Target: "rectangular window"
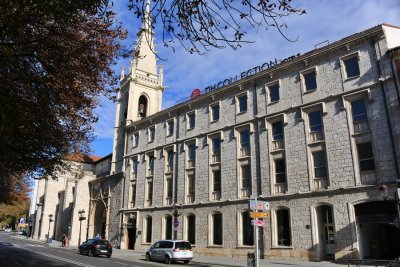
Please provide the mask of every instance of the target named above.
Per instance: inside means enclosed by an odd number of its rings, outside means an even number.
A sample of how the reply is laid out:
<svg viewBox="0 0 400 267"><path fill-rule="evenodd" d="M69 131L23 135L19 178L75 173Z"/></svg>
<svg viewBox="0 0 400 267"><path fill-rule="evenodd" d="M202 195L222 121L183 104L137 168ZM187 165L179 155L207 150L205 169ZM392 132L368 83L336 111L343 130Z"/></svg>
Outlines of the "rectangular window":
<svg viewBox="0 0 400 267"><path fill-rule="evenodd" d="M153 176L154 174L154 163L155 159L153 155L149 155L148 158L149 161L148 166L148 176Z"/></svg>
<svg viewBox="0 0 400 267"><path fill-rule="evenodd" d="M346 74L346 78L350 78L355 77L360 75L360 71L359 67L358 56L354 56L343 60L344 65Z"/></svg>
<svg viewBox="0 0 400 267"><path fill-rule="evenodd" d="M249 165L245 165L241 166L242 181L241 197L249 197L251 194L251 166Z"/></svg>
<svg viewBox="0 0 400 267"><path fill-rule="evenodd" d="M212 190L213 200L219 200L221 197L221 171L219 170L214 170L213 173L213 181Z"/></svg>
<svg viewBox="0 0 400 267"><path fill-rule="evenodd" d="M196 219L195 215L188 215L187 218L187 239L192 245L195 244L196 244Z"/></svg>
<svg viewBox="0 0 400 267"><path fill-rule="evenodd" d="M278 245L281 246L291 246L291 242L290 223L289 211L285 209L281 209L276 211L277 223L277 237Z"/></svg>
<svg viewBox="0 0 400 267"><path fill-rule="evenodd" d="M254 244L254 228L251 224L251 220L249 212L246 212L242 213L242 245L249 246L253 246Z"/></svg>
<svg viewBox="0 0 400 267"><path fill-rule="evenodd" d="M171 120L167 122L167 136L172 136L174 132L174 120Z"/></svg>
<svg viewBox="0 0 400 267"><path fill-rule="evenodd" d="M173 182L172 177L168 177L166 180L166 203L167 205L171 205L172 203L173 185Z"/></svg>
<svg viewBox="0 0 400 267"><path fill-rule="evenodd" d="M222 245L223 243L223 231L222 218L222 214L220 213L216 213L212 215L212 228L213 226L212 233L212 244L215 245Z"/></svg>
<svg viewBox="0 0 400 267"><path fill-rule="evenodd" d="M134 147L137 147L139 144L139 132L138 134L137 132L133 134L133 138L134 140L133 139L134 145Z"/></svg>
<svg viewBox="0 0 400 267"><path fill-rule="evenodd" d="M366 105L364 99L358 99L360 100L353 101L351 102L351 106L353 123L354 133L361 133L369 130L368 118L367 113Z"/></svg>
<svg viewBox="0 0 400 267"><path fill-rule="evenodd" d="M373 150L371 142L366 142L368 143L361 143L357 144L357 149L359 160L359 164L360 170L361 172L374 171L375 169L374 159Z"/></svg>
<svg viewBox="0 0 400 267"><path fill-rule="evenodd" d="M286 183L286 168L285 159L278 159L276 160L275 161L275 182L278 183Z"/></svg>
<svg viewBox="0 0 400 267"><path fill-rule="evenodd" d="M131 208L135 207L136 193L136 183L132 183L131 186Z"/></svg>
<svg viewBox="0 0 400 267"><path fill-rule="evenodd" d="M320 179L324 178L328 178L327 177L326 158L325 151L320 151L312 153L313 157L314 173L314 178Z"/></svg>
<svg viewBox="0 0 400 267"><path fill-rule="evenodd" d="M220 111L220 107L219 104L218 104L211 106L211 121L214 122L219 120Z"/></svg>
<svg viewBox="0 0 400 267"><path fill-rule="evenodd" d="M242 130L240 133L240 156L244 157L245 156L250 156L250 134L249 130Z"/></svg>
<svg viewBox="0 0 400 267"><path fill-rule="evenodd" d="M136 178L137 178L138 174L138 168L139 162L136 158L133 162L133 177Z"/></svg>
<svg viewBox="0 0 400 267"><path fill-rule="evenodd" d="M242 113L247 111L247 97L248 99L247 95L243 95L238 97L239 107L239 113Z"/></svg>
<svg viewBox="0 0 400 267"><path fill-rule="evenodd" d="M172 150L171 150L167 152L167 170L165 171L169 172L172 172L173 170L174 154Z"/></svg>
<svg viewBox="0 0 400 267"><path fill-rule="evenodd" d="M193 129L195 126L195 114L194 112L189 114L188 115L188 129Z"/></svg>
<svg viewBox="0 0 400 267"><path fill-rule="evenodd" d="M155 140L155 127L150 127L149 130L149 142L154 142Z"/></svg>
<svg viewBox="0 0 400 267"><path fill-rule="evenodd" d="M320 110L316 110L318 111L310 112L308 115L309 119L310 135L310 141L312 142L319 141L324 139L323 134L323 129L322 114Z"/></svg>
<svg viewBox="0 0 400 267"><path fill-rule="evenodd" d="M311 91L316 90L317 86L316 77L316 72L314 71L313 71L303 74L305 89L305 91Z"/></svg>
<svg viewBox="0 0 400 267"><path fill-rule="evenodd" d="M164 218L165 222L165 239L168 240L172 240L172 216L167 216Z"/></svg>
<svg viewBox="0 0 400 267"><path fill-rule="evenodd" d="M279 90L280 88L278 83L276 84L275 84L271 86L269 86L270 103L276 102L280 100Z"/></svg>
<svg viewBox="0 0 400 267"><path fill-rule="evenodd" d="M193 168L195 167L196 153L196 146L195 144L191 144L189 145L188 146L188 166L189 168Z"/></svg>
<svg viewBox="0 0 400 267"><path fill-rule="evenodd" d="M188 195L187 197L188 203L193 203L195 200L195 175L193 174L191 174L187 176L187 187Z"/></svg>
<svg viewBox="0 0 400 267"><path fill-rule="evenodd" d="M272 124L273 140L275 141L282 140L283 138L283 125L282 121L279 121Z"/></svg>
<svg viewBox="0 0 400 267"><path fill-rule="evenodd" d="M152 179L148 179L147 184L147 206L151 206L152 205L153 191L153 183Z"/></svg>
<svg viewBox="0 0 400 267"><path fill-rule="evenodd" d="M220 162L221 160L221 138L219 137L217 137L212 139L212 161L213 163Z"/></svg>

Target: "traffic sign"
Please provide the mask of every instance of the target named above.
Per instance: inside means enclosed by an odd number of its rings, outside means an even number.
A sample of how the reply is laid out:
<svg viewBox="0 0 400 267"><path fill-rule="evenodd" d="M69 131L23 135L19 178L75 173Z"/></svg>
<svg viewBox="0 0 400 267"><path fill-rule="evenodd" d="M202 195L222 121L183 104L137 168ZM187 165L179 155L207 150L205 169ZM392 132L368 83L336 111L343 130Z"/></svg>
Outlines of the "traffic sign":
<svg viewBox="0 0 400 267"><path fill-rule="evenodd" d="M174 228L175 231L179 229L179 227L180 223L178 218L174 218L173 224Z"/></svg>
<svg viewBox="0 0 400 267"><path fill-rule="evenodd" d="M269 211L270 209L270 203L268 202L262 201L250 200L250 201L249 205L251 210L256 210Z"/></svg>
<svg viewBox="0 0 400 267"><path fill-rule="evenodd" d="M260 220L254 219L256 220L252 220L251 223L253 226L264 226L264 220Z"/></svg>
<svg viewBox="0 0 400 267"><path fill-rule="evenodd" d="M250 217L253 218L269 218L270 214L269 212L250 212Z"/></svg>

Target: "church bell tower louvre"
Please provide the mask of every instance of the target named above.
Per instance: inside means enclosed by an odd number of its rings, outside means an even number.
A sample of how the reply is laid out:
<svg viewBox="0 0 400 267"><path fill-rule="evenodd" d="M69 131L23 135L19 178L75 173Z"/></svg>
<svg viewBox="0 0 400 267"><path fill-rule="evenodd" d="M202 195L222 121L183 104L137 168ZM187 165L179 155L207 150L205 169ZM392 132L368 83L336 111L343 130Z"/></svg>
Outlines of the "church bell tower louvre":
<svg viewBox="0 0 400 267"><path fill-rule="evenodd" d="M123 171L123 161L125 141L125 134L124 127L145 117L161 111L162 103L162 95L165 88L163 85L163 65L157 65L157 61L154 40L155 36L152 27L152 23L150 7L150 0L146 0L146 4L142 24L137 34L137 38L127 74L123 66L120 77L120 88L118 92L115 125L114 129L113 156L111 169L111 173L118 173Z"/></svg>

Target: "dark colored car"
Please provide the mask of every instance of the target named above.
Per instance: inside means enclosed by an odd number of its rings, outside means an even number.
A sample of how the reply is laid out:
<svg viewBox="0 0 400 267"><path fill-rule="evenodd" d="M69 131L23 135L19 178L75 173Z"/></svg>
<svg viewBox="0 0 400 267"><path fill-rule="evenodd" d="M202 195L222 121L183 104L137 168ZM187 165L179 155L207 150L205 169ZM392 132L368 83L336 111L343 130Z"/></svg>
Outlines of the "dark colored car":
<svg viewBox="0 0 400 267"><path fill-rule="evenodd" d="M112 254L112 247L108 240L98 239L88 239L87 241L82 243L79 247L79 254L85 254L91 256L91 257L99 255L106 255L108 259Z"/></svg>

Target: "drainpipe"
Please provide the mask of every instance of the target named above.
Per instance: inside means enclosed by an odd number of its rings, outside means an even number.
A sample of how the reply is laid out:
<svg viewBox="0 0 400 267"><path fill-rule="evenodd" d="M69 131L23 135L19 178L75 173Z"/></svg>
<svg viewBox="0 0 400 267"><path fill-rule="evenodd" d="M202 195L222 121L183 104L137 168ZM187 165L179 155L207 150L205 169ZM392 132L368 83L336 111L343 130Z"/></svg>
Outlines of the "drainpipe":
<svg viewBox="0 0 400 267"><path fill-rule="evenodd" d="M179 154L179 145L180 117L181 112L179 111L177 112L176 133L176 142L175 159L174 174L175 178L173 183L174 189L173 203L174 208L173 215L173 224L178 220L179 214L177 210L177 206L178 182L179 172L178 174ZM177 237L177 230L174 229L173 237L176 241Z"/></svg>

